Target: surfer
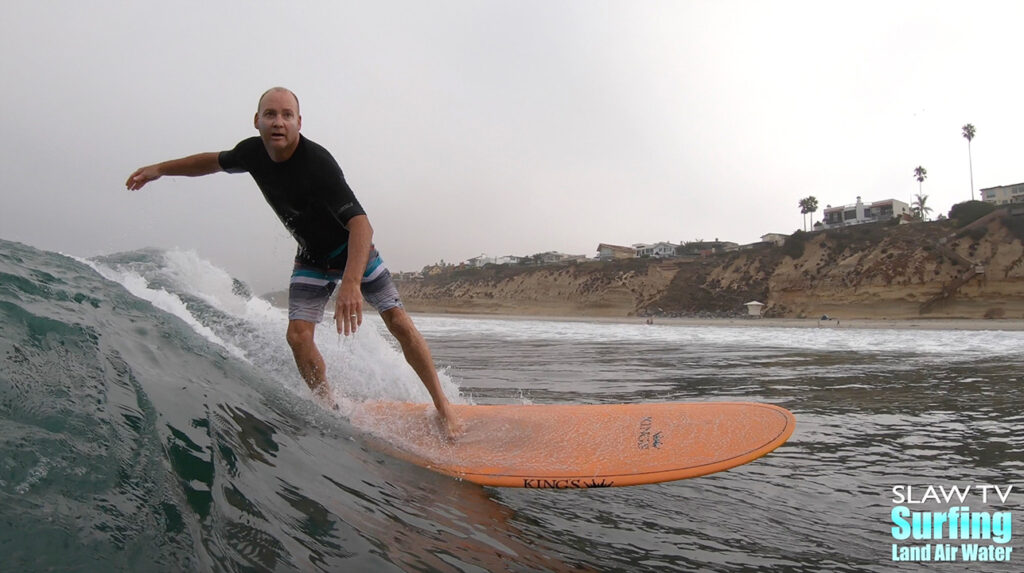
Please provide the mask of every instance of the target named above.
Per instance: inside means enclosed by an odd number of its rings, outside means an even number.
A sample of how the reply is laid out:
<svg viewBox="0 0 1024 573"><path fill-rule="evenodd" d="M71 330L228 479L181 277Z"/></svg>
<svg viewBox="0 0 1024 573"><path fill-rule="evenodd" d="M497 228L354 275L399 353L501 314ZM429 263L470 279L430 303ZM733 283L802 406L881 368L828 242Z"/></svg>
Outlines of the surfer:
<svg viewBox="0 0 1024 573"><path fill-rule="evenodd" d="M428 346L403 306L397 290L372 241L373 231L367 216L346 181L339 165L326 149L301 135L301 118L297 96L287 88L275 87L261 95L253 124L260 134L242 141L231 150L196 154L139 168L126 181L127 188L134 191L163 176L201 176L223 171L230 173L249 172L266 199L299 245L289 286L289 322L286 337L301 375L315 396L327 406L336 408L326 377L325 362L314 341L315 326L322 321L326 304L337 286L334 320L339 334L352 335L362 323L362 306L364 298L381 316L389 331L399 341L404 355L429 392L448 437L456 437L461 428L442 389Z"/></svg>

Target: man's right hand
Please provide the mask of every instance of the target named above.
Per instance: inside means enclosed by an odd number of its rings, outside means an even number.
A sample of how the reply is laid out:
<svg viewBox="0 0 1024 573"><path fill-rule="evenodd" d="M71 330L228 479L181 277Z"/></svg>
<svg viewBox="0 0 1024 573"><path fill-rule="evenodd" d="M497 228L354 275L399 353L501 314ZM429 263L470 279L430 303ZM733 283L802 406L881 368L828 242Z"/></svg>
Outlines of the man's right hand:
<svg viewBox="0 0 1024 573"><path fill-rule="evenodd" d="M168 161L139 168L126 180L126 187L130 190L136 190L140 189L149 182L158 179L162 176L186 176L193 177L207 175L222 171L219 162L219 152L205 152L178 159Z"/></svg>
<svg viewBox="0 0 1024 573"><path fill-rule="evenodd" d="M132 191L140 189L147 183L162 177L157 165L149 165L151 166L142 167L133 172L126 182L127 189Z"/></svg>
<svg viewBox="0 0 1024 573"><path fill-rule="evenodd" d="M362 322L362 307L363 297L360 287L360 283L356 281L347 281L343 279L340 283L336 299L335 318L338 333L347 336L354 334Z"/></svg>

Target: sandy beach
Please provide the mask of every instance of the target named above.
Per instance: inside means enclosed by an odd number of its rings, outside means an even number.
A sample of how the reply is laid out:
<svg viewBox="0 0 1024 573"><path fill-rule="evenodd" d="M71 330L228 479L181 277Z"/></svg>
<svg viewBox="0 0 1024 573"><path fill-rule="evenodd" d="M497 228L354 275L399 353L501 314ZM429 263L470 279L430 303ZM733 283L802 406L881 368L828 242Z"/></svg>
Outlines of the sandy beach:
<svg viewBox="0 0 1024 573"><path fill-rule="evenodd" d="M654 318L651 326L683 326L726 327L818 328L889 329L942 330L958 330L981 331L991 330L1008 331L1024 331L1024 320L1016 319L915 318L911 319L835 319L831 320L745 317L740 318ZM546 316L533 315L413 312L413 316L435 316L474 319L488 319L538 321L571 321L622 324L647 324L647 318L639 317Z"/></svg>

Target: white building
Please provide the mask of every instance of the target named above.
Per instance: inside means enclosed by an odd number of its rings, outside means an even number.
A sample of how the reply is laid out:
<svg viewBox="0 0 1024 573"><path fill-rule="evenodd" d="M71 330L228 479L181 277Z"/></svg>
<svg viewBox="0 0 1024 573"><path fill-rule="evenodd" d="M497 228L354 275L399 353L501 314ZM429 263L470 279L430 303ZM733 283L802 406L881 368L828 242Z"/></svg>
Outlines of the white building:
<svg viewBox="0 0 1024 573"><path fill-rule="evenodd" d="M744 304L747 308L749 316L755 316L761 318L763 310L766 305L765 304L755 300Z"/></svg>
<svg viewBox="0 0 1024 573"><path fill-rule="evenodd" d="M586 261L587 257L584 255L572 255L563 253L556 251L549 251L532 256L535 260L539 258L541 264L552 264L576 261Z"/></svg>
<svg viewBox="0 0 1024 573"><path fill-rule="evenodd" d="M495 263L500 265L517 264L521 262L525 258L520 256L510 255L500 256L495 259Z"/></svg>
<svg viewBox="0 0 1024 573"><path fill-rule="evenodd" d="M983 201L989 203L997 205L1002 205L1020 202L1024 202L1024 182L1012 185L1000 186L982 189L980 191Z"/></svg>
<svg viewBox="0 0 1024 573"><path fill-rule="evenodd" d="M466 263L468 266L475 267L482 267L488 264L495 264L496 260L494 257L489 257L484 254L467 260Z"/></svg>
<svg viewBox="0 0 1024 573"><path fill-rule="evenodd" d="M481 254L480 256L469 259L465 262L467 266L479 268L489 264L503 265L516 264L522 261L525 257L510 255L495 257L490 257L485 254Z"/></svg>
<svg viewBox="0 0 1024 573"><path fill-rule="evenodd" d="M653 244L643 244L641 243L633 245L636 257L666 258L676 256L676 250L678 245L666 242L661 242Z"/></svg>
<svg viewBox="0 0 1024 573"><path fill-rule="evenodd" d="M911 213L910 207L907 203L893 199L888 199L866 204L862 202L861 197L858 196L855 204L836 207L828 206L824 209L821 226L826 229L859 224L884 221Z"/></svg>

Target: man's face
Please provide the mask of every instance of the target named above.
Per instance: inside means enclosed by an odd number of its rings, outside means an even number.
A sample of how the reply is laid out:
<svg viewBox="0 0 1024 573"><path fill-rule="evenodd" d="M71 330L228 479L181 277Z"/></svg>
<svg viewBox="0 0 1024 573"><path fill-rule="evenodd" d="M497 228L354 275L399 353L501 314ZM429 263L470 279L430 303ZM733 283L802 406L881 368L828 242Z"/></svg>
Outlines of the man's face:
<svg viewBox="0 0 1024 573"><path fill-rule="evenodd" d="M288 91L271 91L263 97L254 121L255 126L259 133L268 152L275 161L282 161L288 159L294 151L298 144L301 125L301 116L299 115L295 98Z"/></svg>

